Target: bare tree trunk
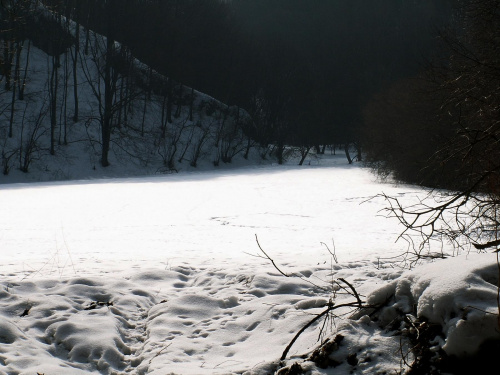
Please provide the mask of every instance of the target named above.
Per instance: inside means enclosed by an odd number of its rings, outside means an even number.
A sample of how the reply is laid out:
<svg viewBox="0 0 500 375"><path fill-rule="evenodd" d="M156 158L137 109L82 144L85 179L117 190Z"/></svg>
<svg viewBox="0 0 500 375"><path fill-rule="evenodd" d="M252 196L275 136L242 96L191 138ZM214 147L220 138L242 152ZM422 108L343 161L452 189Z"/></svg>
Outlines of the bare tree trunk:
<svg viewBox="0 0 500 375"><path fill-rule="evenodd" d="M5 79L5 90L8 91L11 89L11 82L12 66L13 54L11 50L11 42L7 40L4 40L3 57L3 62L4 66L3 67Z"/></svg>
<svg viewBox="0 0 500 375"><path fill-rule="evenodd" d="M151 100L152 88L152 75L153 71L152 67L149 67L148 72L148 80L146 84L147 92L147 99L150 100Z"/></svg>
<svg viewBox="0 0 500 375"><path fill-rule="evenodd" d="M144 98L143 115L142 113L141 131L141 136L144 137L144 133L145 121L147 109L148 94L146 90Z"/></svg>
<svg viewBox="0 0 500 375"><path fill-rule="evenodd" d="M14 73L14 80L11 86L12 89L11 108L9 123L9 135L8 133L9 138L13 138L13 126L15 110L16 94L17 83L20 77L20 57L22 48L22 44L16 41L15 48L15 57L16 57Z"/></svg>
<svg viewBox="0 0 500 375"><path fill-rule="evenodd" d="M77 14L76 31L75 36L74 55L72 52L73 74L73 87L74 107L73 122L75 123L79 121L79 110L78 89L78 85L77 66L78 58L80 47L80 31L79 14ZM77 13L78 11L78 4L77 6Z"/></svg>
<svg viewBox="0 0 500 375"><path fill-rule="evenodd" d="M357 161L362 162L362 151L361 146L359 142L357 142L356 145L356 149L357 153L356 158Z"/></svg>
<svg viewBox="0 0 500 375"><path fill-rule="evenodd" d="M250 150L252 146L252 138L249 136L247 136L247 142L245 150L244 157L246 159L248 159Z"/></svg>
<svg viewBox="0 0 500 375"><path fill-rule="evenodd" d="M29 62L31 47L31 40L28 40L27 52L26 59L23 76L22 84L20 84L19 89L19 94L18 99L20 100L24 100L24 92L26 84Z"/></svg>
<svg viewBox="0 0 500 375"><path fill-rule="evenodd" d="M175 118L179 118L181 113L182 106L182 102L183 98L182 97L183 89L183 85L181 84L179 89L178 96L178 101L176 111L174 115Z"/></svg>
<svg viewBox="0 0 500 375"><path fill-rule="evenodd" d="M278 164L282 165L284 162L284 146L282 143L278 143L277 147L276 148L276 155L278 160Z"/></svg>
<svg viewBox="0 0 500 375"><path fill-rule="evenodd" d="M349 150L349 143L345 143L344 147L346 156L347 159L349 164L352 164L353 161L350 155Z"/></svg>
<svg viewBox="0 0 500 375"><path fill-rule="evenodd" d="M144 94L144 102L142 118L141 127L141 135L143 138L144 134L145 121L147 109L147 101L151 99L152 83L152 69L151 66L148 70L148 76L146 84L146 86Z"/></svg>
<svg viewBox="0 0 500 375"><path fill-rule="evenodd" d="M102 145L101 166L106 167L110 165L108 157L109 156L111 132L112 120L113 91L111 79L112 79L111 68L111 58L113 53L114 41L108 32L106 44L106 57L105 68L104 83L105 87L104 100L104 116L101 129L102 131Z"/></svg>
<svg viewBox="0 0 500 375"><path fill-rule="evenodd" d="M198 140L196 144L196 145L193 146L193 152L192 157L190 162L190 166L195 167L197 167L197 163L200 156L201 156L202 150L209 133L209 128L205 129L202 135ZM217 163L216 167L219 164Z"/></svg>
<svg viewBox="0 0 500 375"><path fill-rule="evenodd" d="M122 117L125 110L127 104L125 99L124 98L124 94L125 88L124 90L125 84L125 79L123 76L120 83L119 98L121 104L118 109L117 120L117 128L121 128L122 121Z"/></svg>
<svg viewBox="0 0 500 375"><path fill-rule="evenodd" d="M128 123L129 107L129 106L131 102L130 97L131 99L131 69L129 64L129 70L125 79L126 80L125 85L125 98L123 101L123 125L126 127Z"/></svg>
<svg viewBox="0 0 500 375"><path fill-rule="evenodd" d="M62 144L67 145L67 106L68 88L69 72L68 59L68 55L66 51L65 55L64 70L64 78L62 102L60 120L60 128L63 127L59 135L59 144L64 143ZM61 143L61 136L64 137Z"/></svg>
<svg viewBox="0 0 500 375"><path fill-rule="evenodd" d="M116 83L117 77L116 72L113 72L112 62L114 54L114 46L115 42L114 37L114 26L113 24L115 4L115 0L107 0L106 5L107 32L106 39L105 63L104 80L104 114L101 125L102 135L102 146L101 165L105 167L109 166L109 156L111 137L113 111L112 113L114 95L116 90Z"/></svg>
<svg viewBox="0 0 500 375"><path fill-rule="evenodd" d="M86 29L86 37L84 50L84 54L87 56L89 53L90 35L90 30L87 26Z"/></svg>
<svg viewBox="0 0 500 375"><path fill-rule="evenodd" d="M191 132L188 138L183 151L178 160L179 163L183 163L182 162L187 151L192 142L194 134L194 127L191 127Z"/></svg>
<svg viewBox="0 0 500 375"><path fill-rule="evenodd" d="M173 85L172 80L169 76L167 83L167 119L168 123L173 123L172 116L173 94Z"/></svg>
<svg viewBox="0 0 500 375"><path fill-rule="evenodd" d="M299 163L300 166L303 165L304 162L311 148L311 146L307 146L301 149L301 159Z"/></svg>
<svg viewBox="0 0 500 375"><path fill-rule="evenodd" d="M189 116L189 120L192 121L193 121L193 115L194 97L194 89L192 86L191 90L190 101Z"/></svg>
<svg viewBox="0 0 500 375"><path fill-rule="evenodd" d="M51 126L50 139L51 137L50 146L50 154L55 156L55 131L57 124L57 105L58 83L58 72L59 62L57 56L52 56L52 71L49 84L50 108L50 116Z"/></svg>
<svg viewBox="0 0 500 375"><path fill-rule="evenodd" d="M167 97L166 94L163 98L162 102L161 121L161 138L164 139L165 139L166 135L166 129L167 125L166 116L165 111L166 113L166 107Z"/></svg>

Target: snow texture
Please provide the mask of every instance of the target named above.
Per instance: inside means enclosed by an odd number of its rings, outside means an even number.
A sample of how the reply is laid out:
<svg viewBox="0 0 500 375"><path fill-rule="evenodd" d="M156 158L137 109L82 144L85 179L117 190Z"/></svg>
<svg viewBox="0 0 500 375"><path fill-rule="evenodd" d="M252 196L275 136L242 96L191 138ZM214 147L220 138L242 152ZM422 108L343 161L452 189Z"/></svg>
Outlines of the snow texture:
<svg viewBox="0 0 500 375"><path fill-rule="evenodd" d="M313 362L301 358L317 348L322 322L307 329L293 346L284 364L299 362L310 374L391 373L401 368L400 338L389 327L394 317L404 314L442 325L443 331L433 344L451 354L473 354L487 339L498 339L497 313L498 271L494 254L465 254L403 270L388 259L405 251L405 245L393 242L399 232L395 222L376 216L384 202L366 199L381 191L412 200L421 191L413 186L380 185L366 169L348 165L339 157L325 157L315 166L267 166L212 172L187 173L158 177L29 184L0 185L0 236L1 240L0 287L0 374L167 374L266 374L276 372L281 354L298 330L325 307L331 297L338 305L350 299L330 283L339 277L348 280L369 303L386 303L376 320L363 313L351 320L347 311L328 324L322 339L340 334L345 338L330 358L339 364L333 369L322 369ZM283 277L261 254L255 240L256 233L262 247L290 277ZM339 262L335 264L322 241L333 249L332 237Z"/></svg>

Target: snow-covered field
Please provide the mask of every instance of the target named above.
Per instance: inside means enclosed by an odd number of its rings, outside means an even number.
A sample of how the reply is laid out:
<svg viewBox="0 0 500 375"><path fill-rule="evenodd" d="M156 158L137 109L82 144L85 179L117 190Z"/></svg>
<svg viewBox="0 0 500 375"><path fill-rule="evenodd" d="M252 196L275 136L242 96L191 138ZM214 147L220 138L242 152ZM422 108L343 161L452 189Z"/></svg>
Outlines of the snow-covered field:
<svg viewBox="0 0 500 375"><path fill-rule="evenodd" d="M400 229L395 221L376 216L384 202L367 199L381 192L409 200L422 193L417 187L380 184L368 170L347 164L342 157L330 157L308 166L259 166L240 169L183 173L167 176L49 183L0 185L0 374L243 374L266 374L274 372L282 352L298 330L322 310L332 296L336 304L353 300L331 282L343 277L371 304L389 299L376 322L366 316L350 321L345 314L327 322L321 339L340 333L345 337L331 357L338 362L337 368L324 369L300 358L317 347L323 320L307 329L292 347L286 359L289 364L297 361L312 374L389 374L401 370L401 341L387 327L397 312L423 316L444 328L434 345L452 354L472 353L486 337L498 338L496 300L499 275L494 254L467 254L404 271L389 259L405 251L405 243L394 243ZM289 277L283 277L261 253L255 236L265 251ZM326 246L336 254L338 263L333 260Z"/></svg>

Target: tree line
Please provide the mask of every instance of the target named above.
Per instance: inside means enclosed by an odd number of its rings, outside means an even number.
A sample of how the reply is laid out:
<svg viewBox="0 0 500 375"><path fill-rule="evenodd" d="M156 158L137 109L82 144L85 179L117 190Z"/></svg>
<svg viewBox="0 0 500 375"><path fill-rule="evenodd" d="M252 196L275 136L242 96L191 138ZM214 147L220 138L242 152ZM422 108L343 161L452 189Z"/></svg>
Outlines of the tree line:
<svg viewBox="0 0 500 375"><path fill-rule="evenodd" d="M406 227L405 234L418 234L422 240L415 249L419 255L432 240L438 239L445 240L460 248L471 244L479 251L492 248L499 252L500 151L500 0L461 0L457 1L452 23L440 32L441 52L418 76L397 81L373 97L364 109L365 126L364 131L367 162L383 176L391 177L398 181L409 182L437 189L420 203L409 207L393 197L386 197L389 203L389 215L396 217ZM411 237L405 237L413 244Z"/></svg>
<svg viewBox="0 0 500 375"><path fill-rule="evenodd" d="M172 171L184 161L195 167L203 157L216 164L230 162L239 153L247 155L254 143L249 137L245 137L242 130L248 122L248 115L238 107L226 105L197 91L141 62L127 45L120 42L115 17L119 1L108 1L105 8L101 6L102 34L91 29L88 24L83 1L64 1L6 0L0 4L1 74L0 102L3 119L0 125L0 145L3 173L8 174L13 167L27 173L32 164L48 155L65 157L68 143L84 145L94 166L97 162L104 167L110 165L110 150L145 166L159 158L163 161L162 171ZM32 53L38 53L37 66L30 66ZM99 155L99 160L94 162L95 155ZM39 50L44 51L45 55L40 55Z"/></svg>
<svg viewBox="0 0 500 375"><path fill-rule="evenodd" d="M247 146L253 143L260 145L262 157L274 156L281 163L285 160L287 147L292 146L301 152L302 160L313 147L320 154L327 145L344 146L350 162L354 159L347 153L352 145L356 146L358 160L362 155L363 109L376 92L398 80L416 73L422 56L428 56L435 45L431 31L449 20L451 1L426 0L419 2L383 1L373 4L358 0L352 2L319 0L313 4L304 0L249 1L191 0L55 0L33 1L4 0L7 9L19 8L21 4L43 4L58 21L42 25L39 17L31 17L28 31L34 43L45 47L53 57L50 87L51 153L56 142L56 108L59 68L75 72L79 61L78 53L71 53L67 69L60 64L61 51L82 50L86 55L96 53L90 30L107 37L100 48L106 56L101 72L102 86L94 85L94 95L98 101L102 149L102 165L106 165L111 131L116 125L127 121L127 104L133 96L149 96L152 91L160 92L165 99L164 108L166 123L171 123L176 100L194 103L192 91L191 99L178 97L180 92L197 89L245 112L251 120L243 123L243 129L248 138ZM142 94L131 88L130 61L135 58L146 63L151 69L133 80L140 83ZM78 120L78 77L73 73L72 84L63 89L64 96L69 86L74 90L74 121ZM86 38L62 31L60 27L71 27L68 19L85 29ZM8 65L15 54L4 48L8 71L16 71ZM5 11L3 18L14 17L11 11ZM84 40L84 46L67 47L72 44L77 44ZM87 74L87 82L98 82ZM114 40L120 44L119 50L115 47Z"/></svg>
<svg viewBox="0 0 500 375"><path fill-rule="evenodd" d="M450 14L450 2L429 0L419 2L383 1L373 4L358 0L349 2L334 0L309 2L304 0L249 1L241 0L131 0L118 2L98 0L46 0L47 5L62 8L82 25L105 35L112 30L113 38L128 47L133 55L172 80L207 93L225 103L238 106L251 115L254 124L246 130L258 143L273 145L272 150L279 162L283 161L284 144L297 146L305 153L314 146L321 153L325 144L356 145L360 149L360 130L363 124L362 109L370 97L381 88L398 79L415 73L423 56L428 56L435 45L431 31L446 22ZM172 84L166 90L174 89Z"/></svg>

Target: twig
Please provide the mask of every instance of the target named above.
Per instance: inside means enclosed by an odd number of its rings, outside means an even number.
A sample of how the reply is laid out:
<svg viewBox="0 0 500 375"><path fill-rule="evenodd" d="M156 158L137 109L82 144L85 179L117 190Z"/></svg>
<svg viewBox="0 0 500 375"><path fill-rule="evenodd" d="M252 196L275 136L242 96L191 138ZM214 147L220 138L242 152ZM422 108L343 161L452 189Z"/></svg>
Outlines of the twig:
<svg viewBox="0 0 500 375"><path fill-rule="evenodd" d="M361 308L362 308L362 302L357 292L353 286L343 278L341 278L337 279L343 282L352 290L353 294L356 299L358 303L358 307Z"/></svg>
<svg viewBox="0 0 500 375"><path fill-rule="evenodd" d="M318 341L320 341L323 336L323 333L328 322L329 318L328 315L324 320L321 328L320 329L318 337Z"/></svg>
<svg viewBox="0 0 500 375"><path fill-rule="evenodd" d="M283 276L287 277L291 277L285 273L279 269L279 268L275 263L273 259L264 251L259 242L257 234L255 234L256 241L258 246L261 251L271 262L277 271L278 270Z"/></svg>
<svg viewBox="0 0 500 375"><path fill-rule="evenodd" d="M220 366L229 362L239 363L243 363L241 361L233 360L228 360L224 361L220 363L213 367L213 369L215 369Z"/></svg>
<svg viewBox="0 0 500 375"><path fill-rule="evenodd" d="M169 344L165 346L160 350L150 359L149 363L151 366L152 361L157 357L165 350L169 348L171 346L173 342L170 342Z"/></svg>
<svg viewBox="0 0 500 375"><path fill-rule="evenodd" d="M336 264L338 264L338 260L336 255L336 251L335 244L333 238L332 239L333 249L333 253L330 249L324 242L320 242L320 244L324 245L327 249L329 253L330 253Z"/></svg>
<svg viewBox="0 0 500 375"><path fill-rule="evenodd" d="M405 315L405 320L411 325L417 334L416 336L416 340L418 340L420 336L420 332L419 328L415 325L416 318L415 318L408 314Z"/></svg>
<svg viewBox="0 0 500 375"><path fill-rule="evenodd" d="M264 256L246 253L249 255L260 258L269 260L273 265L279 272L282 275L286 277L296 277L305 282L317 288L322 290L326 290L326 288L322 287L319 285L307 279L300 275L296 274L287 274L282 271L276 264L272 258L264 251L259 242L256 234L255 233L256 241L261 252L266 256Z"/></svg>
<svg viewBox="0 0 500 375"><path fill-rule="evenodd" d="M73 271L75 274L77 273L75 267L70 250L66 241L65 235L64 233L64 229L61 223L61 231L63 239L63 242L67 251L68 256L71 263L72 269L73 267Z"/></svg>

